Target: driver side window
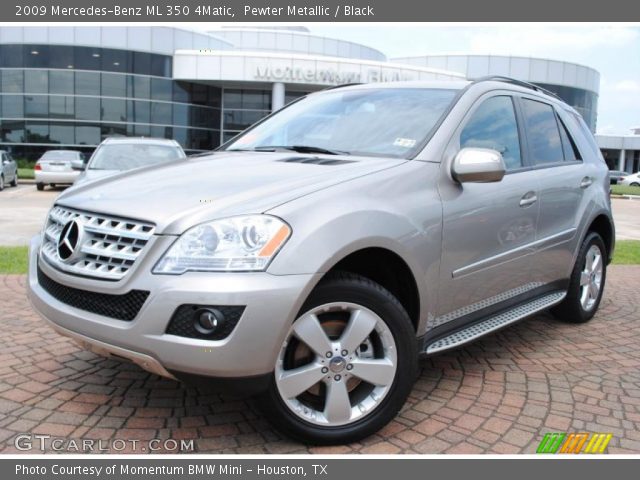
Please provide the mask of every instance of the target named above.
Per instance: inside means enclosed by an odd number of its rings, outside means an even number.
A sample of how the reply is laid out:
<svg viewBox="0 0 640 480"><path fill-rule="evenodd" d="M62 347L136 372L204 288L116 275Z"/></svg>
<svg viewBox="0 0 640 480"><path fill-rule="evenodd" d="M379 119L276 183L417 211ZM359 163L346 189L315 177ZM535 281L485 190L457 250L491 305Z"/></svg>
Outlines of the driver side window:
<svg viewBox="0 0 640 480"><path fill-rule="evenodd" d="M506 96L497 96L485 100L475 111L460 134L460 148L468 147L485 148L496 150L502 154L507 171L523 167L519 135L512 97Z"/></svg>

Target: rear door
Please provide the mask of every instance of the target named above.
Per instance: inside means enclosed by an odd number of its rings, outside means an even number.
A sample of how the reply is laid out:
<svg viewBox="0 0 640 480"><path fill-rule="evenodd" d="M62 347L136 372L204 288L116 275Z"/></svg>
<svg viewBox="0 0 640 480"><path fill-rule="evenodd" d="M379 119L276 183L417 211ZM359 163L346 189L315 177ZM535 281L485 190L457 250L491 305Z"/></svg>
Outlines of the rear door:
<svg viewBox="0 0 640 480"><path fill-rule="evenodd" d="M546 284L567 279L572 268L574 250L576 246L579 222L588 206L585 202L585 192L592 186L595 172L590 172L583 162L575 141L567 127L568 117L562 118L560 114L565 112L556 109L553 104L542 101L536 97L523 96L519 99L527 138L528 156L537 174L539 189L540 214L538 220L536 250L532 273L534 280Z"/></svg>
<svg viewBox="0 0 640 480"><path fill-rule="evenodd" d="M529 277L538 213L536 172L529 169L523 154L520 126L517 119L514 100L511 94L492 92L482 97L475 103L452 140L457 143L455 151L465 147L490 148L501 152L507 169L506 175L500 182L456 184L447 172L443 172L441 194L443 205L443 246L437 316L430 323L431 328L463 322L482 311L524 294L534 289Z"/></svg>

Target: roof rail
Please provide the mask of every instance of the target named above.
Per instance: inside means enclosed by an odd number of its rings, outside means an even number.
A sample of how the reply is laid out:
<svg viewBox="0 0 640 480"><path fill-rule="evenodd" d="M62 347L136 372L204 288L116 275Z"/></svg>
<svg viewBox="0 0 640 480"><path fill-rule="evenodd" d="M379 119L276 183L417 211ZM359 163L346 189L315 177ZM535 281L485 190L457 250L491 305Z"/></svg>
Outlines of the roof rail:
<svg viewBox="0 0 640 480"><path fill-rule="evenodd" d="M478 78L472 81L472 83L476 83L486 81L497 81L502 82L509 83L540 92L553 97L559 100L562 100L557 94L539 86L528 82L516 79L510 77L495 75L491 75Z"/></svg>
<svg viewBox="0 0 640 480"><path fill-rule="evenodd" d="M363 85L363 83L361 82L353 82L349 83L340 84L329 86L320 90L320 91L324 91L331 90L343 87L354 86L359 85Z"/></svg>

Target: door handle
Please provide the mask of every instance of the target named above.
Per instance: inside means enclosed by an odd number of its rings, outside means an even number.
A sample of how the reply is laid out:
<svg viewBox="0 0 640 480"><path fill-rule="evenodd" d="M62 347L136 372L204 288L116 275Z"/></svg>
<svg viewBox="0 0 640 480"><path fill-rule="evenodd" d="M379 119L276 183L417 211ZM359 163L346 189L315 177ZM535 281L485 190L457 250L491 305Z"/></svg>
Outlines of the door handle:
<svg viewBox="0 0 640 480"><path fill-rule="evenodd" d="M580 188L584 189L587 188L592 185L593 181L593 180L591 177L587 176L582 179L580 183Z"/></svg>
<svg viewBox="0 0 640 480"><path fill-rule="evenodd" d="M537 196L535 192L531 191L524 194L519 203L520 207L525 207L529 206L533 204L537 201Z"/></svg>

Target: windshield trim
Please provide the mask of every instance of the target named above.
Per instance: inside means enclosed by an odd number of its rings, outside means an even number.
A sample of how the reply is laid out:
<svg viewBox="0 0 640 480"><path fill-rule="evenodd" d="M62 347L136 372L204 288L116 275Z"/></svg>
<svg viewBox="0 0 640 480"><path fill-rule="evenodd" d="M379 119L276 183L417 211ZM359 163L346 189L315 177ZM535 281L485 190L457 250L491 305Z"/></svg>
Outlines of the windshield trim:
<svg viewBox="0 0 640 480"><path fill-rule="evenodd" d="M390 158L409 160L414 160L426 146L459 100L462 95L469 88L469 84L462 88L453 88L409 86L394 86L378 88L362 85L361 88L355 87L349 87L349 91L368 91L395 90L411 89L418 90L437 90L455 92L449 104L443 111L433 126L415 146L408 150L405 154L399 155L393 155L370 152L361 152L363 156ZM238 149L228 149L229 145L234 143L269 119L273 116L282 112L286 109L316 93L321 95L328 94L339 93L341 89L347 87L331 87L331 88L312 93L298 98L276 111L271 113L225 142L213 151L239 152L244 150ZM348 152L354 156L359 152ZM258 151L260 150L248 149L248 151Z"/></svg>

